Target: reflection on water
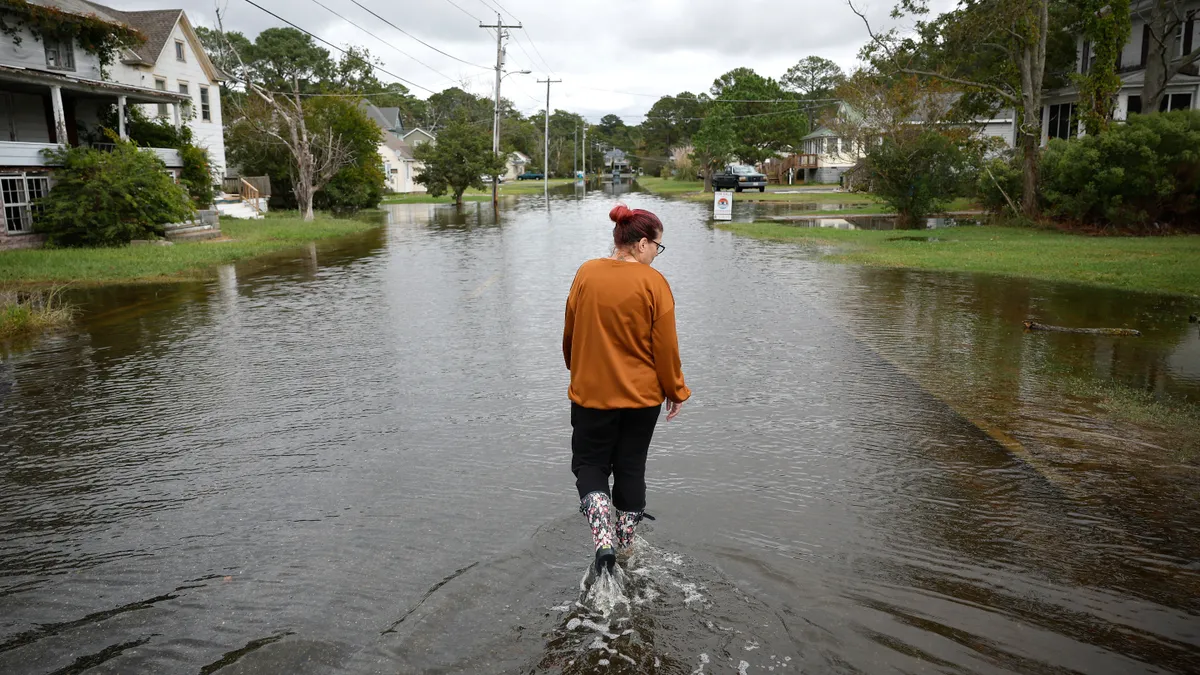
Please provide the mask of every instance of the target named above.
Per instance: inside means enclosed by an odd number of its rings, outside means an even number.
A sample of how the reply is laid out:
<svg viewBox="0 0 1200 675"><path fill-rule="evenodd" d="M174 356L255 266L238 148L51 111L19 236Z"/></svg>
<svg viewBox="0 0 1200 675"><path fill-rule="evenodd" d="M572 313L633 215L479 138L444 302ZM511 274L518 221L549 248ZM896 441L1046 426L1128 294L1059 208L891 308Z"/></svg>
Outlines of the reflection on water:
<svg viewBox="0 0 1200 675"><path fill-rule="evenodd" d="M920 229L922 228L899 228L894 216L862 215L849 215L835 218L815 216L775 216L767 219L798 227L816 227L849 230L873 230ZM924 219L923 229L936 229L979 224L978 219L947 217L932 217Z"/></svg>
<svg viewBox="0 0 1200 675"><path fill-rule="evenodd" d="M609 183L508 199L498 215L489 204L388 206L386 228L225 268L210 283L78 290L73 300L86 309L78 327L0 362L0 672L108 672L762 672L1193 672L1200 668L1200 503L1196 470L1170 460L1171 442L1151 429L1109 421L1060 387L1064 376L1106 379L1193 401L1200 396L1200 338L1179 299L991 277L882 270L819 263L804 249L742 239L709 227L709 205L668 200ZM617 198L659 213L670 250L656 262L674 288L686 371L696 396L679 419L659 427L649 461L650 509L658 517L610 612L599 612L587 582L589 536L573 495L560 335L564 294L579 263L610 248L609 209ZM1056 325L1135 326L1144 338L1024 333L1019 322L1029 316Z"/></svg>

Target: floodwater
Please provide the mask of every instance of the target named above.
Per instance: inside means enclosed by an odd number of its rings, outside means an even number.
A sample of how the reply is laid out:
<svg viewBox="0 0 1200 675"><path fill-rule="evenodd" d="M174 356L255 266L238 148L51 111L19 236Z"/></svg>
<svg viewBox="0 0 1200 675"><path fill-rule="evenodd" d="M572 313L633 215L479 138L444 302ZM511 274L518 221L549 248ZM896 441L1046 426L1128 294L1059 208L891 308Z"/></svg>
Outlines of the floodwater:
<svg viewBox="0 0 1200 675"><path fill-rule="evenodd" d="M802 248L747 240L710 228L707 206L631 192L619 185L589 193L581 187L506 201L498 222L488 206L391 205L385 229L227 269L208 284L87 290L73 298L87 310L77 329L7 355L0 370L0 673L917 673L1180 673L1200 671L1200 479L1196 466L1173 460L1172 438L1100 416L1092 404L1060 389L1065 377L1117 381L1176 398L1200 399L1200 336L1183 299L987 277L826 265ZM590 544L569 471L569 420L560 344L563 303L576 266L607 251L614 193L663 217L667 250L656 264L674 285L685 372L695 395L677 420L659 425L649 461L649 509L657 517L619 578L589 578ZM1055 324L1139 328L1142 339L1022 332L1021 319Z"/></svg>

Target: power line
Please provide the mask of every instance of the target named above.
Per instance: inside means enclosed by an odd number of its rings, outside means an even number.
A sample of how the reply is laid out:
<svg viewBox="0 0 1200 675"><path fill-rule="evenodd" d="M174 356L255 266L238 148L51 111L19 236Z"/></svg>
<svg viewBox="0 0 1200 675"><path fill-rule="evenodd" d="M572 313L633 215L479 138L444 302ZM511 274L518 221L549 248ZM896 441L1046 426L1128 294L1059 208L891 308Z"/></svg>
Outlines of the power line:
<svg viewBox="0 0 1200 675"><path fill-rule="evenodd" d="M273 17L279 20L326 45L344 55L349 55L347 51L331 43L290 21L280 16L256 3L252 0L244 0L249 4L263 11ZM377 65L367 63L371 68L388 75L396 79L433 94L435 91L417 83L397 75Z"/></svg>
<svg viewBox="0 0 1200 675"><path fill-rule="evenodd" d="M469 62L458 57L450 54L428 43L402 29L356 0L351 0L353 3L400 32L410 37L425 46L443 55L467 65L487 70L491 70L489 67Z"/></svg>
<svg viewBox="0 0 1200 675"><path fill-rule="evenodd" d="M639 93L580 86L576 88L609 93L613 93L637 96L693 101L700 103L727 102L736 103L809 103L836 102L842 100L837 98L819 99L800 99L796 98L776 99L745 99L707 98L702 100L696 95L692 96L660 95Z"/></svg>
<svg viewBox="0 0 1200 675"><path fill-rule="evenodd" d="M322 3L318 0L312 0L312 2L325 9L347 23L401 54L409 58L438 75L450 81L454 81L454 79L428 65L420 60L379 37L340 14Z"/></svg>
<svg viewBox="0 0 1200 675"><path fill-rule="evenodd" d="M551 73L557 75L557 74L541 54L536 45L536 42L532 38L527 28L522 28L525 32L525 36L528 40L530 44L534 49L542 63L549 69Z"/></svg>
<svg viewBox="0 0 1200 675"><path fill-rule="evenodd" d="M450 4L469 17L475 19L478 23L483 21L470 13L452 0L446 0Z"/></svg>

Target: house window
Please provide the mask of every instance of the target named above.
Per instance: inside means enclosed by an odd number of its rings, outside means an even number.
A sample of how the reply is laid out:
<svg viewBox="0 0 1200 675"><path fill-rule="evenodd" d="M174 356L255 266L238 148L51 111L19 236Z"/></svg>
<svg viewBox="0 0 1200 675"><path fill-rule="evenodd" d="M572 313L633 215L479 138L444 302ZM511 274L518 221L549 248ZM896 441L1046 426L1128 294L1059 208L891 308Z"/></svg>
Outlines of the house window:
<svg viewBox="0 0 1200 675"><path fill-rule="evenodd" d="M1084 40L1082 46L1080 62L1080 74L1089 74L1092 63L1093 55L1092 53L1093 49L1091 41L1087 40Z"/></svg>
<svg viewBox="0 0 1200 675"><path fill-rule="evenodd" d="M202 85L199 89L200 94L201 112L201 119L204 121L212 121L209 88Z"/></svg>
<svg viewBox="0 0 1200 675"><path fill-rule="evenodd" d="M179 93L185 95L190 96L189 84L185 82L179 82L178 87ZM188 102L183 102L179 105L182 105L181 112L184 117L190 114L190 101Z"/></svg>
<svg viewBox="0 0 1200 675"><path fill-rule="evenodd" d="M1136 96L1132 95L1128 97L1127 108L1127 116L1133 114L1140 114L1142 111L1142 99L1140 95Z"/></svg>
<svg viewBox="0 0 1200 675"><path fill-rule="evenodd" d="M155 78L155 88L160 91L167 91L166 81L165 79ZM157 113L159 117L167 117L167 104L163 103L159 103Z"/></svg>
<svg viewBox="0 0 1200 675"><path fill-rule="evenodd" d="M70 38L61 39L48 37L44 39L46 64L49 69L75 71L75 64L73 54L73 44Z"/></svg>
<svg viewBox="0 0 1200 675"><path fill-rule="evenodd" d="M27 233L32 231L33 222L43 208L36 202L49 193L49 177L17 175L0 177L0 201L3 205L3 212L7 233Z"/></svg>
<svg viewBox="0 0 1200 675"><path fill-rule="evenodd" d="M1075 107L1074 103L1066 103L1049 106L1048 138L1070 139L1076 136L1077 122Z"/></svg>
<svg viewBox="0 0 1200 675"><path fill-rule="evenodd" d="M177 61L184 62L186 61L185 54L185 43L181 40L175 40L175 53Z"/></svg>
<svg viewBox="0 0 1200 675"><path fill-rule="evenodd" d="M1183 110L1189 110L1192 106L1192 93L1175 93L1163 95L1160 105L1160 112Z"/></svg>

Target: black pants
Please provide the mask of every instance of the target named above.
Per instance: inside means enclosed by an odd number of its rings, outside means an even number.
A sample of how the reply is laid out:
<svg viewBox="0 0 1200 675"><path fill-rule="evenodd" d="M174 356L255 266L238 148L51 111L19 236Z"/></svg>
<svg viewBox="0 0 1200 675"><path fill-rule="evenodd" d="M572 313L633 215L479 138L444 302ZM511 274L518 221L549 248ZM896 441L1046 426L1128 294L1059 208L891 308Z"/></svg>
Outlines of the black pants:
<svg viewBox="0 0 1200 675"><path fill-rule="evenodd" d="M589 493L598 491L609 494L609 475L613 475L613 485L610 496L616 509L622 511L640 511L645 509L646 497L645 470L648 450L656 423L661 410L661 405L648 408L601 410L587 408L571 402L572 444L572 471L576 477L576 486L581 499Z"/></svg>

